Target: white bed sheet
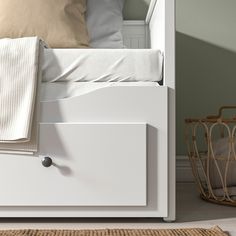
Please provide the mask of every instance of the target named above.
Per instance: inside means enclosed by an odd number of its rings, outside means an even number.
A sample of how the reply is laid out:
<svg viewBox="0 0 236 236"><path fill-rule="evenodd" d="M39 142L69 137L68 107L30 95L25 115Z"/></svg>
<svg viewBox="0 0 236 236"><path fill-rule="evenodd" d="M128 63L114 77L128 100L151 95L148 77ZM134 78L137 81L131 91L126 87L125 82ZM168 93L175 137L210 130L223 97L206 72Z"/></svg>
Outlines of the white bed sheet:
<svg viewBox="0 0 236 236"><path fill-rule="evenodd" d="M40 91L41 93L41 99L39 99L43 102L56 100L60 99L64 99L72 97L79 96L89 93L102 88L114 86L159 86L157 82L122 82L124 83L116 82L102 82L98 83L92 82L58 82L56 83L42 83Z"/></svg>
<svg viewBox="0 0 236 236"><path fill-rule="evenodd" d="M163 57L162 53L158 50L150 49L46 49L44 53L43 68L43 82L56 81L84 81L82 82L91 81L101 82L118 81L159 81L162 79Z"/></svg>

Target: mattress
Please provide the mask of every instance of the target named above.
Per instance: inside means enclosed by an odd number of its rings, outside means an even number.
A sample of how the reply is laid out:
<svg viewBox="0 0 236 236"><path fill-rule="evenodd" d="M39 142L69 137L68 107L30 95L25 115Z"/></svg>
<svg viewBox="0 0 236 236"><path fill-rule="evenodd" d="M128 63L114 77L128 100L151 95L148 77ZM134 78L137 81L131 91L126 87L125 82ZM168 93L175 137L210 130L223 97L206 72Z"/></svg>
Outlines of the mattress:
<svg viewBox="0 0 236 236"><path fill-rule="evenodd" d="M163 58L162 54L159 50L149 49L76 49L46 49L44 52L44 56L42 68L43 82L68 81L76 81L85 82L91 81L98 82L121 81L160 81L162 78Z"/></svg>
<svg viewBox="0 0 236 236"><path fill-rule="evenodd" d="M58 82L56 83L42 83L40 91L41 102L54 101L52 100L64 99L77 96L81 96L106 87L117 86L159 86L158 83L154 82L122 82L124 83L116 82L98 82L100 83L92 82L74 82L70 83L66 82Z"/></svg>

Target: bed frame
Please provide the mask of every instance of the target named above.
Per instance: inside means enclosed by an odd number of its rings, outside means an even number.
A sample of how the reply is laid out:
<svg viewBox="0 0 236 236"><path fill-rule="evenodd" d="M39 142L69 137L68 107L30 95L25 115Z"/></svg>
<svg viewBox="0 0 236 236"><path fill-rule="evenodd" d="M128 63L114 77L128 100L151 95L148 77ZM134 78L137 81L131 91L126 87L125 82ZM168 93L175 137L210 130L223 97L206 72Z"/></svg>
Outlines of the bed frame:
<svg viewBox="0 0 236 236"><path fill-rule="evenodd" d="M162 217L166 221L175 221L175 25L174 0L152 0L145 22L139 21L124 21L124 38L126 45L132 48L154 48L161 49L164 55L164 63L163 86L120 86L106 87L78 97L48 102L42 102L41 109L39 144L39 152L35 156L19 155L0 155L1 162L0 169L0 217Z"/></svg>

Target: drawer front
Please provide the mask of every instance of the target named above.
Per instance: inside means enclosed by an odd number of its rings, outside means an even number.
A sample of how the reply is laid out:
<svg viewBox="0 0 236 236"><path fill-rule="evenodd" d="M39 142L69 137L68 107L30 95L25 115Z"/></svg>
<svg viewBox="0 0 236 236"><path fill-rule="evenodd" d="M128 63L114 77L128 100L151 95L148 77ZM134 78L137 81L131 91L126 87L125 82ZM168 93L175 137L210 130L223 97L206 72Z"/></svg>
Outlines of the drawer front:
<svg viewBox="0 0 236 236"><path fill-rule="evenodd" d="M1 188L0 203L1 206L144 206L147 204L146 167L146 123L41 123L40 128L39 153L36 157L19 155L0 155L2 164L0 167L0 184ZM41 158L45 156L50 156L53 161L53 165L47 168L42 166Z"/></svg>

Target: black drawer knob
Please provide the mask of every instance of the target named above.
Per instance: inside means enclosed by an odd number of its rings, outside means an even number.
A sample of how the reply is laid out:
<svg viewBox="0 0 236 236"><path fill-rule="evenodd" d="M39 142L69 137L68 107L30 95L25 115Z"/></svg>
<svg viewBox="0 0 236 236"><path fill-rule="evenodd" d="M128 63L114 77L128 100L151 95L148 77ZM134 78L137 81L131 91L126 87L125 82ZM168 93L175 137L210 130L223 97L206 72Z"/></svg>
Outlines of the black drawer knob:
<svg viewBox="0 0 236 236"><path fill-rule="evenodd" d="M42 161L42 165L45 167L50 167L53 163L51 158L47 156L45 157L43 157Z"/></svg>

